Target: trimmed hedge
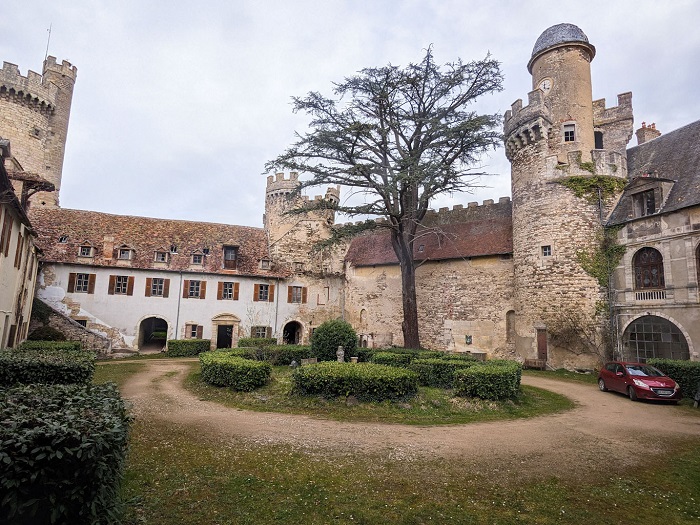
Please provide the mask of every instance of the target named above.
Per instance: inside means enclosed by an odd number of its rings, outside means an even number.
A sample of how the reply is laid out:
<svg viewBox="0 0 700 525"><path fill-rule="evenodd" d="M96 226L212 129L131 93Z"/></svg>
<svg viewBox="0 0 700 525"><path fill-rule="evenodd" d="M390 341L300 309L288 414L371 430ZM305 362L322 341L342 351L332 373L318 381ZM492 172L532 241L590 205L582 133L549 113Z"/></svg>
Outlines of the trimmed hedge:
<svg viewBox="0 0 700 525"><path fill-rule="evenodd" d="M181 339L177 340L167 340L167 348L166 355L173 357L187 357L196 356L202 352L205 352L210 350L211 341L207 339Z"/></svg>
<svg viewBox="0 0 700 525"><path fill-rule="evenodd" d="M360 400L371 401L380 401L390 399L398 399L415 395L418 390L418 379L415 373L407 370L394 367L370 363L362 363L356 364L332 362L322 362L317 364L298 368L292 373L293 392L302 395L319 395L329 398L334 398L340 396L354 396Z"/></svg>
<svg viewBox="0 0 700 525"><path fill-rule="evenodd" d="M377 349L368 348L364 347L357 347L353 355L357 357L359 362L371 362L372 358L378 351Z"/></svg>
<svg viewBox="0 0 700 525"><path fill-rule="evenodd" d="M417 373L420 386L425 386L441 388L452 388L454 384L454 380L455 372L460 369L468 368L475 365L476 361L460 359L440 359L433 358L429 359L415 359L408 365L408 369Z"/></svg>
<svg viewBox="0 0 700 525"><path fill-rule="evenodd" d="M130 419L115 384L109 383L100 385L28 385L12 388L0 388L0 491L3 495L0 507L0 523L25 524L89 524L120 524L120 509L119 490L125 463Z"/></svg>
<svg viewBox="0 0 700 525"><path fill-rule="evenodd" d="M63 341L41 340L34 340L30 341L25 341L19 345L18 350L82 350L82 345L80 341Z"/></svg>
<svg viewBox="0 0 700 525"><path fill-rule="evenodd" d="M683 397L693 399L697 391L700 387L700 361L673 360L653 358L654 359L647 359L647 363L658 368L680 385Z"/></svg>
<svg viewBox="0 0 700 525"><path fill-rule="evenodd" d="M251 337L249 338L239 338L237 346L240 348L273 346L277 345L277 338L255 338Z"/></svg>
<svg viewBox="0 0 700 525"><path fill-rule="evenodd" d="M312 357L310 346L298 345L274 345L276 346L242 348L228 349L218 349L221 351L244 358L268 362L274 366L288 366L294 359L298 364L303 359Z"/></svg>
<svg viewBox="0 0 700 525"><path fill-rule="evenodd" d="M499 400L517 397L520 391L520 387L522 368L520 364L514 361L500 360L494 360L475 364L467 368L456 370L454 374L454 384L456 396L476 397L484 399Z"/></svg>
<svg viewBox="0 0 700 525"><path fill-rule="evenodd" d="M86 351L44 348L30 349L23 348L13 350L6 350L0 351L0 386L9 386L20 384L40 383L45 384L85 384L91 382L95 368L95 353Z"/></svg>
<svg viewBox="0 0 700 525"><path fill-rule="evenodd" d="M344 348L345 359L349 361L349 356L356 356L357 334L349 323L340 319L337 319L324 322L315 329L311 338L311 347L312 357L316 357L321 361L336 361L337 357L336 353L340 345Z"/></svg>
<svg viewBox="0 0 700 525"><path fill-rule="evenodd" d="M211 351L202 353L199 356L201 367L201 377L204 382L216 386L229 387L239 391L251 391L266 384L271 376L272 368L269 363L261 361L255 361L236 356L228 352Z"/></svg>
<svg viewBox="0 0 700 525"><path fill-rule="evenodd" d="M387 351L383 351L381 352L376 352L372 357L371 361L372 363L390 366L406 368L411 362L413 358L413 355L408 353L398 353Z"/></svg>

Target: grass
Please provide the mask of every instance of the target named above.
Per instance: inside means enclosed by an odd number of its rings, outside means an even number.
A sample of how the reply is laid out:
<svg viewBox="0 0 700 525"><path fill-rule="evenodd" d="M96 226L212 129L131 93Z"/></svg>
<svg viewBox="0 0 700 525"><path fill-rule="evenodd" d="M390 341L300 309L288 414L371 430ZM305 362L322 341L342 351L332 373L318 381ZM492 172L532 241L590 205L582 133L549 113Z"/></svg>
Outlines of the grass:
<svg viewBox="0 0 700 525"><path fill-rule="evenodd" d="M416 425L459 424L486 421L532 417L574 408L574 404L563 396L544 390L527 386L522 386L522 394L517 400L495 401L455 397L447 390L435 388L420 388L417 396L401 401L369 402L349 405L345 398L327 399L317 396L291 396L291 370L287 367L274 367L271 381L267 385L252 392L237 392L227 388L216 387L204 383L200 380L199 363L192 363L192 370L185 381L185 387L202 400L213 401L229 407L259 411L291 413L341 421L358 421L392 423Z"/></svg>
<svg viewBox="0 0 700 525"><path fill-rule="evenodd" d="M144 363L132 362L111 362L108 364L101 364L98 361L93 378L93 383L99 384L107 382L113 382L121 387L128 378L139 371L145 366Z"/></svg>
<svg viewBox="0 0 700 525"><path fill-rule="evenodd" d="M555 371L527 370L522 374L536 377L549 378L553 379L580 382L590 384L597 384L597 374L591 373L579 373L570 371L563 369L559 369Z"/></svg>

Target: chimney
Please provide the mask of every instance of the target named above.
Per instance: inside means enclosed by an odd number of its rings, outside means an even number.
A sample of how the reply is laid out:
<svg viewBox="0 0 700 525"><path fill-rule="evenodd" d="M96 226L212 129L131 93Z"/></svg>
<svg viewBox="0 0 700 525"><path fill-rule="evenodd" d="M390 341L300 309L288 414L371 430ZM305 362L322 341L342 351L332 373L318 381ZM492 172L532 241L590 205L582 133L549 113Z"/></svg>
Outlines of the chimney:
<svg viewBox="0 0 700 525"><path fill-rule="evenodd" d="M104 259L108 260L113 258L114 244L114 236L104 236L103 247L103 255Z"/></svg>
<svg viewBox="0 0 700 525"><path fill-rule="evenodd" d="M654 123L647 126L645 122L642 122L642 127L636 131L637 141L638 139L638 146L653 139L661 135L661 132L657 130Z"/></svg>

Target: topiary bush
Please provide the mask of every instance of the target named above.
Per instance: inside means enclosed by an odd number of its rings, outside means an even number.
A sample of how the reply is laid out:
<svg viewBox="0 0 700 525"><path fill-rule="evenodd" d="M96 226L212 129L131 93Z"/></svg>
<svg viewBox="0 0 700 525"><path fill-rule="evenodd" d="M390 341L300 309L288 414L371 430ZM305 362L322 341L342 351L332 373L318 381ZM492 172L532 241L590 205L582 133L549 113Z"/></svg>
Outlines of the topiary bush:
<svg viewBox="0 0 700 525"><path fill-rule="evenodd" d="M418 379L415 373L404 369L371 363L360 363L356 364L332 362L321 362L317 364L296 368L292 374L293 392L300 395L318 395L329 398L334 398L340 396L354 396L360 400L371 401L378 401L403 398L415 395L418 389Z"/></svg>
<svg viewBox="0 0 700 525"><path fill-rule="evenodd" d="M172 357L191 357L210 350L211 341L206 339L182 339L178 340L168 340L166 355Z"/></svg>
<svg viewBox="0 0 700 525"><path fill-rule="evenodd" d="M50 326L43 326L36 329L29 334L28 333L27 339L31 341L65 341L66 339L65 335L57 329Z"/></svg>
<svg viewBox="0 0 700 525"><path fill-rule="evenodd" d="M99 385L30 385L0 389L0 492L2 496L0 508L0 523L23 524L120 524L120 509L119 490L125 463L130 419L115 384L108 383Z"/></svg>
<svg viewBox="0 0 700 525"><path fill-rule="evenodd" d="M477 363L467 368L458 369L454 373L454 386L456 395L470 397L476 397L484 399L499 400L517 397L520 391L522 368L520 364L514 361L502 360L494 360L481 363Z"/></svg>
<svg viewBox="0 0 700 525"><path fill-rule="evenodd" d="M357 334L349 323L340 319L325 321L319 327L315 329L311 339L311 356L319 359L319 361L333 361L337 360L336 352L339 346L343 346L346 359L356 354L357 338Z"/></svg>
<svg viewBox="0 0 700 525"><path fill-rule="evenodd" d="M439 388L452 388L454 383L455 372L460 369L469 368L477 362L468 360L456 359L441 359L431 358L429 359L415 359L408 365L408 369L417 373L420 385Z"/></svg>
<svg viewBox="0 0 700 525"><path fill-rule="evenodd" d="M673 379L679 384L683 397L693 399L698 388L700 388L700 361L688 361L653 358L647 360L647 363L657 368Z"/></svg>
<svg viewBox="0 0 700 525"><path fill-rule="evenodd" d="M266 384L271 376L272 368L270 364L266 362L247 359L233 355L229 352L212 351L200 354L199 358L201 366L201 377L204 382L216 386L229 387L239 391L251 391Z"/></svg>
<svg viewBox="0 0 700 525"><path fill-rule="evenodd" d="M20 348L20 349L0 351L0 386L10 386L20 384L42 383L47 384L85 384L91 382L94 373L96 355L92 352L71 349L33 348Z"/></svg>
<svg viewBox="0 0 700 525"><path fill-rule="evenodd" d="M251 337L249 338L240 338L237 345L239 348L258 347L264 347L277 345L277 338L255 338Z"/></svg>
<svg viewBox="0 0 700 525"><path fill-rule="evenodd" d="M413 355L408 353L398 353L387 351L383 351L381 352L377 352L372 356L371 361L372 363L405 368L412 362Z"/></svg>

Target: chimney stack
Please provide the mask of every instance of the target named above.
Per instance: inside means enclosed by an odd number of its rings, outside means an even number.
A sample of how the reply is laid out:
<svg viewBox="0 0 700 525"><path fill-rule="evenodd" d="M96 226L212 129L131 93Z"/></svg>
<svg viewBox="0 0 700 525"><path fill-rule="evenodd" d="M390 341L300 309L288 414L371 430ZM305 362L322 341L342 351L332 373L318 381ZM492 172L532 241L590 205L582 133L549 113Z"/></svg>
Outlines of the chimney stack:
<svg viewBox="0 0 700 525"><path fill-rule="evenodd" d="M638 142L638 146L653 139L661 135L661 132L657 130L654 123L647 126L645 122L642 122L642 127L635 132Z"/></svg>

